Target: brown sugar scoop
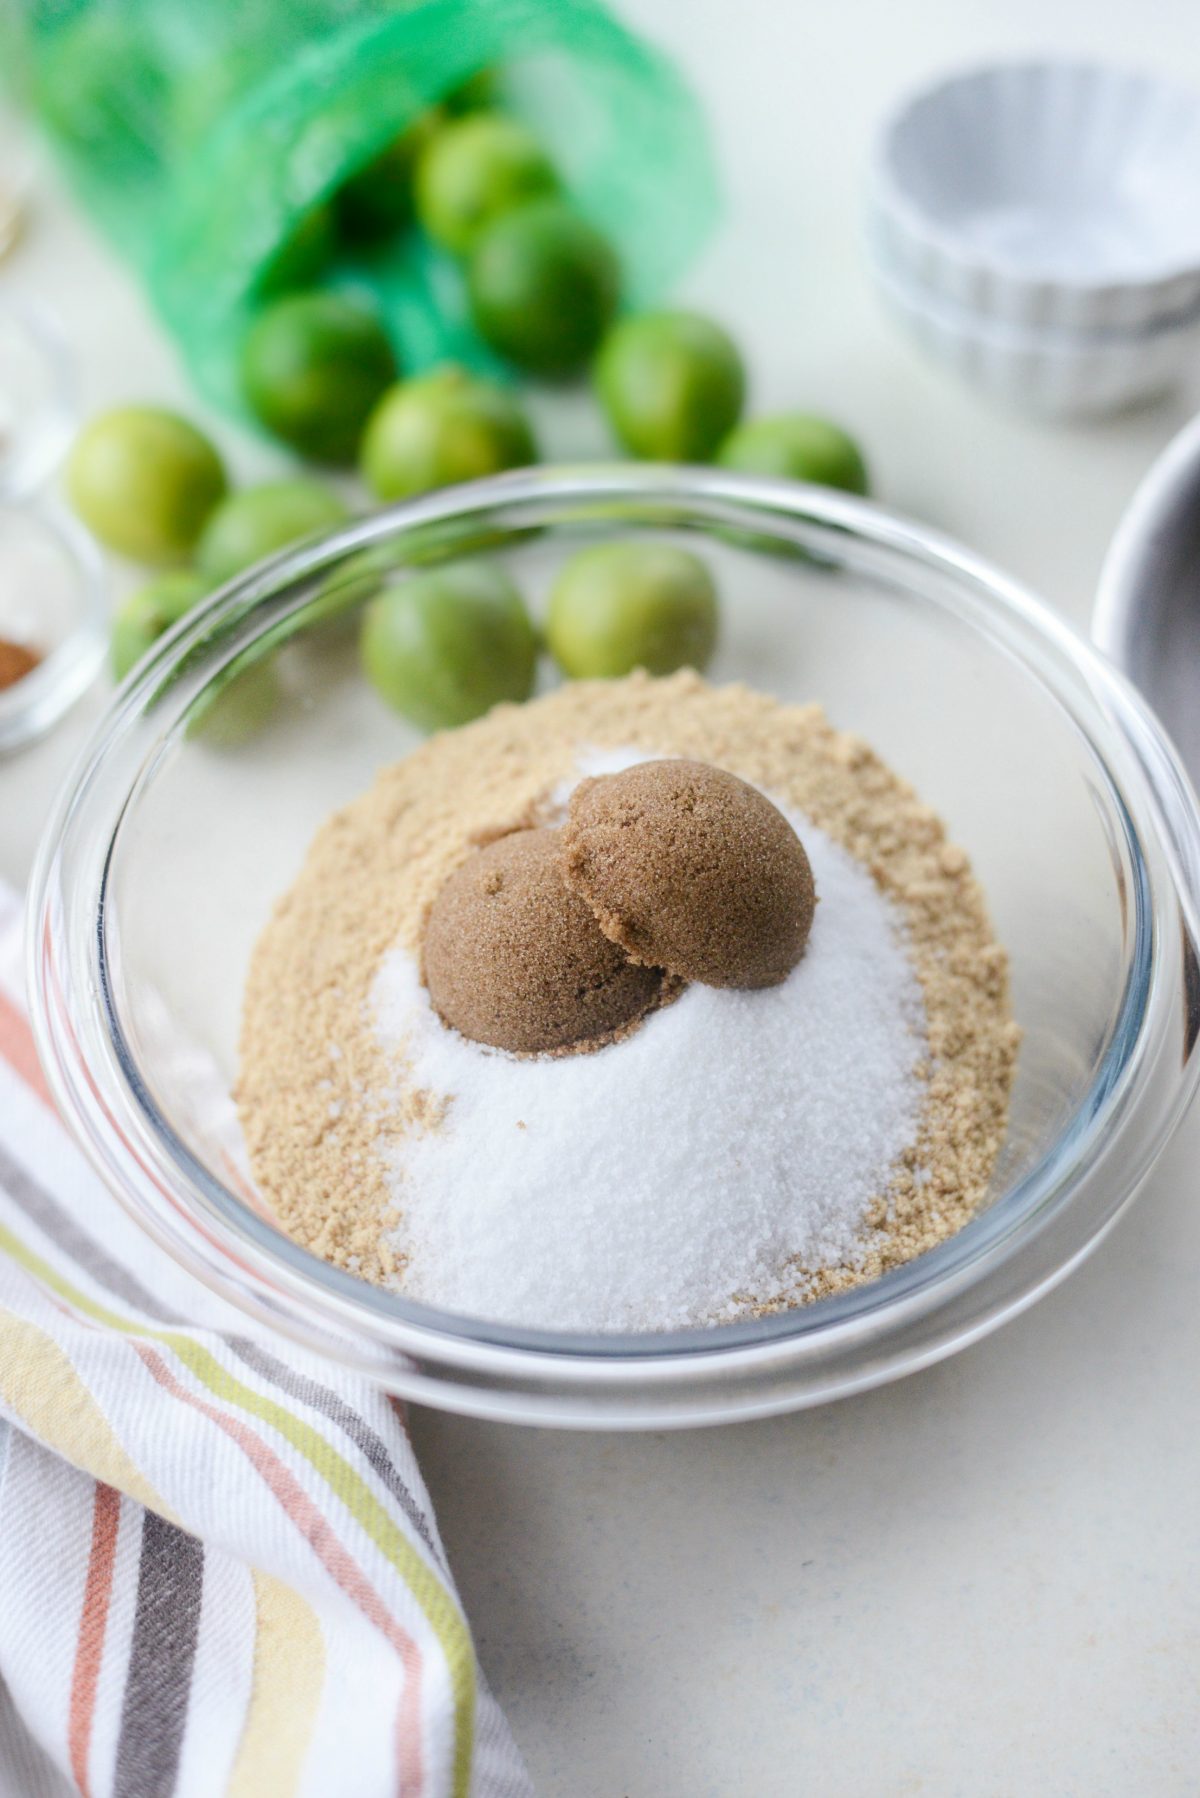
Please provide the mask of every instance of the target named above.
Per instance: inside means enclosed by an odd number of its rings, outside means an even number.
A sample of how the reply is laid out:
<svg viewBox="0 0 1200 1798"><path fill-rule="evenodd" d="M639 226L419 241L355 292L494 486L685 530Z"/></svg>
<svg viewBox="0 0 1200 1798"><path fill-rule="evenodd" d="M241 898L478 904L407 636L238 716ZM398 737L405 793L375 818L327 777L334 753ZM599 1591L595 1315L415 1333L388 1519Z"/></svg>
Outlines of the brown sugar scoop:
<svg viewBox="0 0 1200 1798"><path fill-rule="evenodd" d="M446 880L431 909L423 945L423 973L432 1003L443 1021L470 1039L518 1054L594 1049L622 1035L689 981L725 988L761 988L781 983L799 962L811 928L816 898L808 856L786 817L755 788L728 772L692 760L659 760L579 783L571 798L564 828L516 831L477 851Z"/></svg>

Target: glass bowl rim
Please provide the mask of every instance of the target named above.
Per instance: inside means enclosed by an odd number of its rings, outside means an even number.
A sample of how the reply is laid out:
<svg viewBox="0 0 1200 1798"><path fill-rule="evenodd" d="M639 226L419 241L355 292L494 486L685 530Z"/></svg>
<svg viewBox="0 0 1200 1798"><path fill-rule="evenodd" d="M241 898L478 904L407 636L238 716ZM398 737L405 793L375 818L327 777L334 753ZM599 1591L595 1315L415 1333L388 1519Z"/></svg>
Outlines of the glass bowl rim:
<svg viewBox="0 0 1200 1798"><path fill-rule="evenodd" d="M1078 633L1015 582L948 539L867 502L825 489L699 468L619 464L517 471L393 506L264 562L221 589L165 636L124 685L83 752L44 836L31 887L28 979L35 1035L55 1098L86 1152L144 1228L212 1287L329 1353L328 1329L365 1333L372 1345L494 1375L539 1364L570 1380L598 1369L650 1380L701 1359L754 1360L926 1312L1000 1267L1069 1201L1127 1108L1152 1023L1165 1030L1161 928L1168 896L1181 903L1200 883L1200 814L1160 728L1131 688ZM105 899L119 832L131 806L203 683L197 654L221 620L248 623L273 595L407 530L487 518L506 508L603 507L618 501L664 509L659 525L687 522L774 535L782 542L851 541L958 581L965 591L943 608L961 619L968 587L976 605L1029 641L1027 656L1005 647L1080 729L1108 790L1132 869L1133 942L1118 1013L1088 1093L1039 1163L939 1248L847 1293L758 1319L680 1332L608 1335L524 1329L434 1310L332 1267L295 1244L245 1204L192 1155L154 1105L128 1046L112 986ZM173 685L176 697L152 747L112 810L87 937L110 1058L103 1069L88 1061L63 1017L63 994L45 953L54 928L54 880L76 807L150 700L162 694L188 663L194 672ZM1186 882L1174 866L1152 879L1141 836L1146 824L1165 840L1159 786L1183 783ZM1069 673L1115 731L1108 754L1079 720L1066 687ZM1126 781L1143 779L1146 818L1137 822L1111 767L1115 752L1125 749ZM1025 1303L1068 1270L1122 1208L1123 1198L1076 1253L1026 1293ZM211 680L269 624L235 642L205 674ZM137 1151L148 1147L174 1179L174 1192L160 1184ZM1174 1097L1172 1128L1196 1080L1194 1057ZM114 1177L113 1150L125 1168L145 1175L136 1194ZM1034 663L1032 645L1058 655L1060 681ZM83 1114L80 1092L101 1095L104 1124ZM141 1132L136 1146L115 1125L115 1103ZM1143 1156L1140 1177L1170 1133L1161 1127ZM584 522L587 513L569 513L557 522ZM307 602L295 595L283 615Z"/></svg>

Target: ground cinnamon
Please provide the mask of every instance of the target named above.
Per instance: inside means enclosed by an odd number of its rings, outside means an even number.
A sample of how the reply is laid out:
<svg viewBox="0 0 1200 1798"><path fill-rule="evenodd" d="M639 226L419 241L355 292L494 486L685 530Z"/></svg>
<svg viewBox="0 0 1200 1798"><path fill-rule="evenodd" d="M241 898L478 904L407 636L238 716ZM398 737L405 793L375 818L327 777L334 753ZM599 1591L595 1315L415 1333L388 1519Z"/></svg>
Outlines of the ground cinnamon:
<svg viewBox="0 0 1200 1798"><path fill-rule="evenodd" d="M39 663L39 656L26 645L0 637L0 691L6 690L28 675Z"/></svg>

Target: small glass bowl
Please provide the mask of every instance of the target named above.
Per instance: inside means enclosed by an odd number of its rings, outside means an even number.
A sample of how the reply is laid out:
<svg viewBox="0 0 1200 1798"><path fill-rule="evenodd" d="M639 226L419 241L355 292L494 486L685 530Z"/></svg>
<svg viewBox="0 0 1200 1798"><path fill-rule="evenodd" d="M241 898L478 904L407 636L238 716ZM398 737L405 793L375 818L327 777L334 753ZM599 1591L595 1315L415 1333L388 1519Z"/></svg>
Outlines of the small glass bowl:
<svg viewBox="0 0 1200 1798"><path fill-rule="evenodd" d="M59 465L66 450L78 414L72 357L54 322L42 311L7 303L0 306L0 503L22 499L38 490Z"/></svg>
<svg viewBox="0 0 1200 1798"><path fill-rule="evenodd" d="M103 563L90 537L69 518L39 507L0 505L0 637L26 645L40 658L35 668L0 694L0 754L18 750L48 730L90 685L103 659L106 638L107 584Z"/></svg>
<svg viewBox="0 0 1200 1798"><path fill-rule="evenodd" d="M395 1392L450 1409L514 1420L602 1427L685 1425L788 1410L876 1384L952 1352L1020 1310L1077 1264L1130 1199L1182 1114L1198 1077L1200 824L1195 800L1157 724L1128 685L1044 605L955 545L865 503L825 491L697 469L622 468L520 472L390 509L248 572L165 637L117 695L49 824L30 891L30 990L39 1048L59 1105L92 1161L143 1228L197 1275L257 1318ZM524 1330L427 1308L326 1265L281 1235L259 1202L240 1152L232 1100L241 989L253 943L321 821L418 740L364 685L342 619L380 581L469 552L497 556L537 607L564 556L586 542L642 535L684 541L709 559L723 594L723 640L710 677L741 680L790 700L822 699L835 723L861 733L936 807L972 858L1011 960L1014 1010L1024 1032L1007 1137L986 1206L954 1239L872 1284L780 1315L670 1335L593 1336ZM232 749L212 741L204 721L230 665L270 653L284 695L258 734Z"/></svg>

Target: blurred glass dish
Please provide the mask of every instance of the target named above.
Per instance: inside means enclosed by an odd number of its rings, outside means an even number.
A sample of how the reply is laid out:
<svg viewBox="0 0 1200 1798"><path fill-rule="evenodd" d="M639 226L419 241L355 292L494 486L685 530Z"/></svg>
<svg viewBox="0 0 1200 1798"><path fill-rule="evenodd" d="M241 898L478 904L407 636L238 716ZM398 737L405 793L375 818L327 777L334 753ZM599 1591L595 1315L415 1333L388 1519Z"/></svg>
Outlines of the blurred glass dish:
<svg viewBox="0 0 1200 1798"><path fill-rule="evenodd" d="M321 1354L422 1402L504 1419L602 1427L663 1427L783 1411L877 1384L957 1350L1022 1309L1080 1261L1129 1201L1178 1122L1197 1080L1200 816L1160 728L1125 682L1047 608L959 547L865 503L815 488L696 469L529 470L423 497L260 565L187 616L140 664L94 735L44 837L30 892L30 993L39 1047L56 1098L84 1150L140 1225L210 1286ZM971 857L1011 960L1014 1013L1024 1032L1008 1132L985 1208L951 1241L869 1285L774 1316L674 1334L592 1336L524 1330L436 1310L356 1279L305 1252L273 1226L246 1170L232 1099L243 982L252 945L324 819L420 740L365 688L352 644L335 623L381 581L487 547L533 600L542 602L564 558L582 545L649 533L702 551L723 593L724 637L710 673L796 701L821 699L836 725L862 733L945 819ZM231 671L267 654L279 670L279 700L258 734L232 752L206 741L202 713Z"/></svg>
<svg viewBox="0 0 1200 1798"><path fill-rule="evenodd" d="M106 638L107 592L102 562L89 537L71 520L38 508L0 505L0 639L26 647L39 659L31 671L0 692L0 753L17 750L46 731L89 686L103 659Z"/></svg>
<svg viewBox="0 0 1200 1798"><path fill-rule="evenodd" d="M0 503L22 498L35 491L55 471L67 448L76 417L74 369L66 344L45 313L19 304L0 303Z"/></svg>

